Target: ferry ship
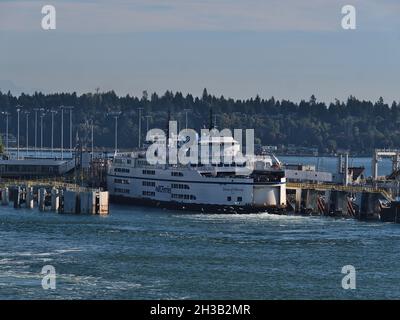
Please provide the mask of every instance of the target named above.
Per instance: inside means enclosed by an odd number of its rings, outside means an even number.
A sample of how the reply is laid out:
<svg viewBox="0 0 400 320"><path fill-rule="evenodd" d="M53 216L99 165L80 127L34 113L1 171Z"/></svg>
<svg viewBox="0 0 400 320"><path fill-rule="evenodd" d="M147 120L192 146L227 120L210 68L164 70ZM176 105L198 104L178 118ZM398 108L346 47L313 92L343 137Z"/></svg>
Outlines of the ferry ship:
<svg viewBox="0 0 400 320"><path fill-rule="evenodd" d="M160 207L161 208L204 212L211 213L239 213L278 212L286 208L286 180L284 172L279 161L274 155L254 156L247 158L246 163L226 163L222 160L218 163L202 164L202 161L185 165L177 164L150 164L146 158L146 152L116 153L107 173L107 185L111 202ZM232 146L222 152L226 155L226 150L232 154L236 154L240 149L238 142L231 137L222 137L217 139L213 138L200 139L199 145L208 144L211 150L213 144L228 143Z"/></svg>

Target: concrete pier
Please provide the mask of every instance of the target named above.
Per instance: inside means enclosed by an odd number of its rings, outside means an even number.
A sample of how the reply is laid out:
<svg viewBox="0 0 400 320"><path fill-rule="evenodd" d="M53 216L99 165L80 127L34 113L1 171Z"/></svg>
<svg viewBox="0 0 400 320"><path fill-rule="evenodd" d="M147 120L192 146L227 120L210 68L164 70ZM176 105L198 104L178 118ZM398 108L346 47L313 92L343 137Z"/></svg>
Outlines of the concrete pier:
<svg viewBox="0 0 400 320"><path fill-rule="evenodd" d="M43 212L47 210L60 213L67 213L80 214L78 213L97 215L107 215L109 212L109 195L108 191L104 191L97 189L86 188L72 185L66 187L42 184L39 186L32 186L31 182L20 185L10 185L10 187L3 187L0 191L0 200L2 205L8 205L10 198L13 203L13 208L19 208L22 206L31 210L35 205L35 199L37 199L37 204L39 211Z"/></svg>
<svg viewBox="0 0 400 320"><path fill-rule="evenodd" d="M103 215L107 215L109 212L109 195L108 191L98 191L97 194L98 201L96 204L96 214Z"/></svg>
<svg viewBox="0 0 400 320"><path fill-rule="evenodd" d="M375 189L369 189L356 186L324 185L318 184L296 183L287 183L287 189L291 200L290 207L294 207L294 213L303 214L310 214L327 215L337 217L354 218L364 220L379 220L380 201L384 200L388 201L386 193Z"/></svg>
<svg viewBox="0 0 400 320"><path fill-rule="evenodd" d="M9 189L10 188L6 187L2 189L1 196L1 204L4 205L8 205L9 203Z"/></svg>
<svg viewBox="0 0 400 320"><path fill-rule="evenodd" d="M32 209L34 206L34 197L33 188L31 187L27 187L26 190L25 202L26 208Z"/></svg>
<svg viewBox="0 0 400 320"><path fill-rule="evenodd" d="M63 213L80 213L79 193L75 191L68 190L64 190L64 197L63 206L64 208Z"/></svg>
<svg viewBox="0 0 400 320"><path fill-rule="evenodd" d="M51 210L54 211L58 211L59 209L59 190L55 188L52 188L51 193Z"/></svg>
<svg viewBox="0 0 400 320"><path fill-rule="evenodd" d="M109 210L109 199L108 192L98 191L88 191L78 192L65 190L64 195L64 213L72 213L93 214L104 215L108 214Z"/></svg>
<svg viewBox="0 0 400 320"><path fill-rule="evenodd" d="M38 205L39 211L45 211L46 207L46 202L45 204L47 192L45 188L39 188L38 191Z"/></svg>
<svg viewBox="0 0 400 320"><path fill-rule="evenodd" d="M12 195L13 199L13 205L16 209L20 208L21 204L21 193L22 191L20 186L19 186L14 190Z"/></svg>
<svg viewBox="0 0 400 320"><path fill-rule="evenodd" d="M94 214L96 209L96 203L95 192L82 192L80 195L80 203L81 213L90 214Z"/></svg>

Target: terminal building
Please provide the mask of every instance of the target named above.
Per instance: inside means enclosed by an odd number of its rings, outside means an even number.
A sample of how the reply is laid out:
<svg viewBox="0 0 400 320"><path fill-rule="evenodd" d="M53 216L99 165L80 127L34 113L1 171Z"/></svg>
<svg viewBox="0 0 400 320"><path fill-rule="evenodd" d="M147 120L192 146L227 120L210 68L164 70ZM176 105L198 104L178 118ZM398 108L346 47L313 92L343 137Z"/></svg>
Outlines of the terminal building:
<svg viewBox="0 0 400 320"><path fill-rule="evenodd" d="M0 176L4 178L29 178L48 177L61 176L73 170L75 166L75 159L70 160L38 159L0 159Z"/></svg>

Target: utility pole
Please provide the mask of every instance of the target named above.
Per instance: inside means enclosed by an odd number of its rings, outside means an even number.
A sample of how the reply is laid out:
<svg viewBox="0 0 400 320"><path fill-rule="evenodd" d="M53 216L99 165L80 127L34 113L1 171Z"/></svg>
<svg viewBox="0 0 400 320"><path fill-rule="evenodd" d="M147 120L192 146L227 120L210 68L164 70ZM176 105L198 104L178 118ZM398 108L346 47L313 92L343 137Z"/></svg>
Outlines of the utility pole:
<svg viewBox="0 0 400 320"><path fill-rule="evenodd" d="M115 143L114 141L115 147L115 153L116 155L118 148L117 150L118 144L118 119L121 114L121 112L111 112L107 115L114 117L115 123Z"/></svg>
<svg viewBox="0 0 400 320"><path fill-rule="evenodd" d="M72 111L73 107L71 107L73 106L69 107L70 113L69 111L70 126L69 125L70 133L70 151L72 154Z"/></svg>
<svg viewBox="0 0 400 320"><path fill-rule="evenodd" d="M20 112L22 107L19 105L16 106L17 112L17 160L19 160L19 140L20 126L19 127Z"/></svg>
<svg viewBox="0 0 400 320"><path fill-rule="evenodd" d="M8 140L9 142L8 133L8 125L9 119L8 119L11 114L12 113L6 112L8 111L5 111L1 112L1 113L6 116L6 146L5 151L8 151L9 145Z"/></svg>
<svg viewBox="0 0 400 320"><path fill-rule="evenodd" d="M185 115L185 129L188 129L188 112L192 110L190 109L184 109Z"/></svg>
<svg viewBox="0 0 400 320"><path fill-rule="evenodd" d="M61 112L61 141L60 145L61 153L61 160L63 160L63 144L64 136L63 138L64 128L63 129L64 121L64 115L63 111L65 107L64 106L60 106Z"/></svg>
<svg viewBox="0 0 400 320"><path fill-rule="evenodd" d="M141 146L141 113L143 109L144 108L138 108L139 116L139 121L138 132L139 130L138 139L138 147L140 150Z"/></svg>
<svg viewBox="0 0 400 320"><path fill-rule="evenodd" d="M56 110L52 110L50 111L51 113L51 150L52 158L54 158L54 116L57 112Z"/></svg>
<svg viewBox="0 0 400 320"><path fill-rule="evenodd" d="M37 114L40 109L41 108L36 108L32 109L35 111L35 128L34 143L35 155L37 158L37 119L38 121L37 116Z"/></svg>
<svg viewBox="0 0 400 320"><path fill-rule="evenodd" d="M91 148L92 160L93 162L94 154L94 124L92 119L91 124Z"/></svg>
<svg viewBox="0 0 400 320"><path fill-rule="evenodd" d="M26 118L26 156L28 156L29 148L29 116L30 112L28 111L25 112Z"/></svg>
<svg viewBox="0 0 400 320"><path fill-rule="evenodd" d="M72 114L74 107L75 106L62 106L63 109L69 110L69 149L72 156L72 154L72 121Z"/></svg>
<svg viewBox="0 0 400 320"><path fill-rule="evenodd" d="M40 148L41 152L40 153L42 158L43 156L43 119L45 115L44 109L41 109L42 113L40 115L40 121L41 131L40 136L41 134L40 141Z"/></svg>

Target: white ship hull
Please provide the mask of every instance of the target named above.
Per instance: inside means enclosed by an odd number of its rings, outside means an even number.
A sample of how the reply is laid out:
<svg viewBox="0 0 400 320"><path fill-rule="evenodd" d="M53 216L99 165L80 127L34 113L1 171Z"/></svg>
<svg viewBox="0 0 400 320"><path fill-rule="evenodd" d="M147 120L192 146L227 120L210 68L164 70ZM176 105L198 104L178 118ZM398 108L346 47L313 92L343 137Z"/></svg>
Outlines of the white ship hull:
<svg viewBox="0 0 400 320"><path fill-rule="evenodd" d="M159 168L148 166L138 167L121 163L111 166L107 179L107 184L111 202L128 203L140 205L146 205L183 210L191 210L220 213L229 212L242 213L246 212L277 211L283 209L286 204L286 180L283 176L269 181L257 181L251 177L235 177L204 175L204 171L189 167L171 167Z"/></svg>

